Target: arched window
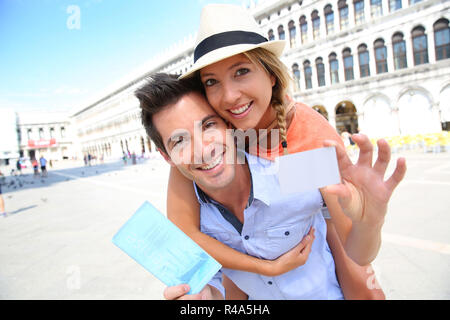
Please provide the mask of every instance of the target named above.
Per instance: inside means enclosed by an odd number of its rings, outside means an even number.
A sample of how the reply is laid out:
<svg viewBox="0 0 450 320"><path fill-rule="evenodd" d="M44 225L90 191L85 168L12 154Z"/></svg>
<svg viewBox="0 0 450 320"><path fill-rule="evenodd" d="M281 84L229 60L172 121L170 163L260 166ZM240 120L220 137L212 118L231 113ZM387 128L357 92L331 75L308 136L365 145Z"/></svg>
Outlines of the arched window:
<svg viewBox="0 0 450 320"><path fill-rule="evenodd" d="M371 8L371 16L374 17L378 17L383 15L382 4L382 0L370 0Z"/></svg>
<svg viewBox="0 0 450 320"><path fill-rule="evenodd" d="M353 56L352 56L350 48L345 48L343 51L342 56L343 54L344 67L344 71L345 79L346 81L355 79L354 78L353 63Z"/></svg>
<svg viewBox="0 0 450 320"><path fill-rule="evenodd" d="M302 44L305 44L307 41L307 34L308 28L306 18L306 16L302 15L299 20L300 26L301 38Z"/></svg>
<svg viewBox="0 0 450 320"><path fill-rule="evenodd" d="M339 64L337 59L337 55L334 52L329 55L330 74L331 84L339 83Z"/></svg>
<svg viewBox="0 0 450 320"><path fill-rule="evenodd" d="M322 58L320 57L315 60L316 64L317 77L318 81L318 87L325 86L325 69Z"/></svg>
<svg viewBox="0 0 450 320"><path fill-rule="evenodd" d="M312 24L313 32L313 39L315 40L319 38L320 36L320 18L317 10L314 10L311 15Z"/></svg>
<svg viewBox="0 0 450 320"><path fill-rule="evenodd" d="M341 30L343 30L347 28L349 24L348 13L349 15L348 6L346 3L346 0L339 0L338 2L339 16L340 22L340 26Z"/></svg>
<svg viewBox="0 0 450 320"><path fill-rule="evenodd" d="M436 60L441 60L445 59L450 58L450 35L449 22L446 18L442 18L437 21L433 26L434 32L435 48L436 56Z"/></svg>
<svg viewBox="0 0 450 320"><path fill-rule="evenodd" d="M363 44L361 44L358 48L358 53L360 72L360 78L370 76L369 59L369 53L367 49L367 45Z"/></svg>
<svg viewBox="0 0 450 320"><path fill-rule="evenodd" d="M278 28L279 41L280 40L285 40L285 33L284 28L281 24Z"/></svg>
<svg viewBox="0 0 450 320"><path fill-rule="evenodd" d="M275 38L274 33L272 29L271 28L268 32L268 38L270 41L275 40Z"/></svg>
<svg viewBox="0 0 450 320"><path fill-rule="evenodd" d="M393 49L394 63L394 67L396 70L400 69L407 68L406 46L405 42L403 38L403 34L400 32L398 32L393 35L392 39Z"/></svg>
<svg viewBox="0 0 450 320"><path fill-rule="evenodd" d="M377 74L384 73L388 71L387 64L387 51L384 40L382 39L377 39L374 43L375 56L376 66L376 70Z"/></svg>
<svg viewBox="0 0 450 320"><path fill-rule="evenodd" d="M308 61L307 59L303 64L304 69L305 81L305 85L306 89L311 89L312 87L312 70L309 59Z"/></svg>
<svg viewBox="0 0 450 320"><path fill-rule="evenodd" d="M325 18L326 24L326 30L327 34L330 34L334 32L334 13L330 4L329 4L325 6L324 11Z"/></svg>
<svg viewBox="0 0 450 320"><path fill-rule="evenodd" d="M402 1L400 0L389 0L389 6L390 12L393 12L398 10L402 8Z"/></svg>
<svg viewBox="0 0 450 320"><path fill-rule="evenodd" d="M290 46L291 48L295 47L296 35L296 29L294 21L291 20L288 24L288 27L290 39Z"/></svg>
<svg viewBox="0 0 450 320"><path fill-rule="evenodd" d="M359 25L365 22L364 5L364 1L362 0L354 0L354 4L355 20L355 24L358 25Z"/></svg>
<svg viewBox="0 0 450 320"><path fill-rule="evenodd" d="M418 26L412 30L413 53L414 59L414 65L418 65L428 63L428 56L427 37L424 27L420 26Z"/></svg>
<svg viewBox="0 0 450 320"><path fill-rule="evenodd" d="M294 78L294 83L297 90L301 89L300 88L300 72L299 67L297 63L294 63L292 66L292 71Z"/></svg>

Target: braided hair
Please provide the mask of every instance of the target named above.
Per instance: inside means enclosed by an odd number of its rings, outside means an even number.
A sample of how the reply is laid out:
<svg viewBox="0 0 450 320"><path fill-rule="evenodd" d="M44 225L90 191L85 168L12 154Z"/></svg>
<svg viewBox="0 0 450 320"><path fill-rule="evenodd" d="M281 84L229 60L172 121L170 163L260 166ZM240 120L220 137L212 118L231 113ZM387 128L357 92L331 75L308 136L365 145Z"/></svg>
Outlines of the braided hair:
<svg viewBox="0 0 450 320"><path fill-rule="evenodd" d="M291 80L292 80L286 67L281 60L268 50L261 48L256 48L247 52L243 52L250 61L263 67L269 75L275 76L276 82L272 89L272 95L270 103L271 107L276 111L276 118L282 144L284 154L288 154L287 145L287 125L286 118L287 96L288 90Z"/></svg>

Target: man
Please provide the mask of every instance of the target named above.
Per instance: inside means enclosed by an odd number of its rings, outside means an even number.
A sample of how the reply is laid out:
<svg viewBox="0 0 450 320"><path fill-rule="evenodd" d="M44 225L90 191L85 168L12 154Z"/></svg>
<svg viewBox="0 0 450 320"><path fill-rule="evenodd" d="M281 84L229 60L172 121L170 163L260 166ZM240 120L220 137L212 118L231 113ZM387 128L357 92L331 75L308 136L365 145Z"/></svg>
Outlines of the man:
<svg viewBox="0 0 450 320"><path fill-rule="evenodd" d="M199 295L184 296L189 289L184 285L167 288L165 294L166 299L185 298L224 298L224 290L220 280L222 271L244 294L253 299L342 299L343 295L336 278L334 261L326 241L326 226L321 210L323 203L319 190L289 195L282 195L272 162L247 154L244 161L237 161L242 151L236 150L231 130L209 105L202 94L190 84L165 74L155 74L149 82L135 93L141 103L144 127L167 162L178 169L185 176L192 181L201 207L200 218L202 231L235 249L260 258L272 260L289 251L308 259L291 271L276 277L269 277L251 273L223 268L203 290ZM295 247L307 233L309 229L309 245ZM345 151L336 147L341 164ZM318 235L314 239L313 228Z"/></svg>
<svg viewBox="0 0 450 320"><path fill-rule="evenodd" d="M47 160L43 157L45 156L41 155L40 160L41 172L41 176L43 177L47 177L47 171L46 166Z"/></svg>

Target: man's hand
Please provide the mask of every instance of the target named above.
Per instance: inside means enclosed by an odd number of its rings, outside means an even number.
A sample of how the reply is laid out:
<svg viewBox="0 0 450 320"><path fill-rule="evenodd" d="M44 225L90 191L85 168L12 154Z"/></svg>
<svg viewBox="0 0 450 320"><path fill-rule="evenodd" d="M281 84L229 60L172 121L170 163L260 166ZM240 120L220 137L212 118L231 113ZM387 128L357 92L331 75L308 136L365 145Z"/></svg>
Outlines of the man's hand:
<svg viewBox="0 0 450 320"><path fill-rule="evenodd" d="M189 295L187 294L190 289L189 285L185 284L181 284L176 286L166 287L163 294L166 300L213 300L218 298L214 296L213 290L218 292L214 287L214 289L207 285L197 294L193 294Z"/></svg>
<svg viewBox="0 0 450 320"><path fill-rule="evenodd" d="M292 270L296 268L305 264L311 251L312 244L315 238L314 231L316 230L312 227L309 232L302 240L299 244L276 259L268 262L270 263L268 270L268 276L277 276Z"/></svg>
<svg viewBox="0 0 450 320"><path fill-rule="evenodd" d="M390 148L387 142L382 139L377 141L378 149L378 156L376 161L372 167L373 147L367 136L360 134L354 134L351 138L360 148L359 158L356 164L352 163L343 147L334 141L328 140L324 141L324 146L335 146L342 183L337 185L327 186L325 191L338 196L340 204L345 214L355 223L362 223L366 225L378 226L383 224L387 209L388 202L394 190L405 176L406 170L406 162L405 158L399 158L397 162L396 168L390 178L385 181L384 176L390 160L391 155Z"/></svg>

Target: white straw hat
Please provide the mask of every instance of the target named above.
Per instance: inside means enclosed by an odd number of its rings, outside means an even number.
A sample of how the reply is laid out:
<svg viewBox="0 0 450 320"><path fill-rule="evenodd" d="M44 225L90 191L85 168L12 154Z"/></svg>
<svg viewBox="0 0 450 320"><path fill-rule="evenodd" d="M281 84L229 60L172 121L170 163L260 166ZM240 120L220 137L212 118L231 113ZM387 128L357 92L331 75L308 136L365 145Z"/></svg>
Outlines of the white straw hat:
<svg viewBox="0 0 450 320"><path fill-rule="evenodd" d="M285 40L270 41L262 34L258 25L252 16L243 8L239 6L226 4L209 4L204 7L201 14L199 30L194 51L194 63L191 69L179 78L185 78L193 75L197 71L204 67L237 54L251 50L255 48L263 48L273 53L278 57L282 54L285 44Z"/></svg>

